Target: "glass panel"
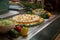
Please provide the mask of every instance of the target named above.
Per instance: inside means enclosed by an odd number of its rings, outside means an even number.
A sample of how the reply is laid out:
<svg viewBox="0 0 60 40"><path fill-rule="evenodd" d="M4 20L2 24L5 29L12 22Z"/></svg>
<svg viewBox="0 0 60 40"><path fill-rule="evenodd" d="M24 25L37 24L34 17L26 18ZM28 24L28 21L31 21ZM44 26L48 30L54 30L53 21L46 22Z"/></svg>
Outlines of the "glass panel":
<svg viewBox="0 0 60 40"><path fill-rule="evenodd" d="M0 0L0 14L4 14L8 9L8 0Z"/></svg>

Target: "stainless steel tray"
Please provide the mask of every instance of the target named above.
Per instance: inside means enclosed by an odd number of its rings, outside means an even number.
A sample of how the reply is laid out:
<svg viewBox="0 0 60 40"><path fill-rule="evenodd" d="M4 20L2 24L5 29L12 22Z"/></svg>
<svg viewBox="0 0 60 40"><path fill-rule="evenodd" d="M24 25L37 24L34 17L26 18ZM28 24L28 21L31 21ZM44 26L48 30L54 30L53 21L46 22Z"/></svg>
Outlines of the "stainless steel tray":
<svg viewBox="0 0 60 40"><path fill-rule="evenodd" d="M35 26L29 27L28 34L28 36L24 38L21 36L17 38L13 38L9 37L9 36L4 38L0 37L1 40L3 39L4 40L29 40L38 33L45 28L51 23L59 17L58 15L54 15L48 19L44 19L44 22L39 25Z"/></svg>
<svg viewBox="0 0 60 40"><path fill-rule="evenodd" d="M38 33L45 28L56 19L60 16L54 15L52 17L48 19L44 19L44 22L39 25L33 27L29 27L28 36L25 38L21 37L21 36L15 39L12 40L29 40ZM56 16L57 16L57 17L56 18Z"/></svg>

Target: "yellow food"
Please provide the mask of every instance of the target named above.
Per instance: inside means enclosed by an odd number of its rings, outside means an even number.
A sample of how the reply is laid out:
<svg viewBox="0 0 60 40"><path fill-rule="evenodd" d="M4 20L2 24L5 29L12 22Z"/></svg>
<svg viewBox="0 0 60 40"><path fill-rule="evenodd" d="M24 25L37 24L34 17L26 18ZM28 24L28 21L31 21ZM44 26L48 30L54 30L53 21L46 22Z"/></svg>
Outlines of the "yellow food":
<svg viewBox="0 0 60 40"><path fill-rule="evenodd" d="M41 22L42 18L36 15L24 14L20 15L19 15L12 17L12 19L15 23L20 24L26 24L37 23Z"/></svg>
<svg viewBox="0 0 60 40"><path fill-rule="evenodd" d="M47 13L50 18L51 16L53 15L49 12Z"/></svg>
<svg viewBox="0 0 60 40"><path fill-rule="evenodd" d="M23 36L27 36L28 30L28 28L27 27L23 27L21 30L21 35Z"/></svg>

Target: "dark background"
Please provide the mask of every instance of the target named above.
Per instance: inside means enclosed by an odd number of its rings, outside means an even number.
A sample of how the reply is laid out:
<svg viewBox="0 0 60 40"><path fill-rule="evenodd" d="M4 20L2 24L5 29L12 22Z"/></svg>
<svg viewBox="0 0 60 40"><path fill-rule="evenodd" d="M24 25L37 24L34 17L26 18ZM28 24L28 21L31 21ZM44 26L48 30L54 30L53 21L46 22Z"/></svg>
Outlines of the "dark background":
<svg viewBox="0 0 60 40"><path fill-rule="evenodd" d="M45 7L43 8L49 11L60 11L60 0L44 0Z"/></svg>

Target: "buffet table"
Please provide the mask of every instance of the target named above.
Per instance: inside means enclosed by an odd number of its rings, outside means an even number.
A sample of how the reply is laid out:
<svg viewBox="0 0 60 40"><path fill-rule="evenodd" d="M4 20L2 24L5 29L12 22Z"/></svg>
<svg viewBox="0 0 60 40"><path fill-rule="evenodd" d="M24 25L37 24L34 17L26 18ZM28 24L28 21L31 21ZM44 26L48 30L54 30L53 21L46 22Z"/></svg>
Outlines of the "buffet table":
<svg viewBox="0 0 60 40"><path fill-rule="evenodd" d="M3 37L3 36L0 38L1 40L30 40L32 37L34 37L37 33L39 33L40 31L47 27L50 24L59 17L59 15L58 16L57 15L54 15L48 19L44 19L44 22L42 22L41 24L34 26L28 28L28 36L27 37L22 37L20 36L18 38L13 38L9 36ZM5 14L6 16L3 15L0 16L0 18L4 18L4 17L10 17ZM15 12L16 14L14 14L12 13L10 16L16 15L20 13L18 12L17 13ZM12 14L13 14L13 15ZM57 17L56 17L57 16Z"/></svg>
<svg viewBox="0 0 60 40"><path fill-rule="evenodd" d="M20 40L18 39L23 40L29 40L38 33L45 28L51 23L59 17L55 17L57 16L55 14L52 18L51 16L51 19L45 19L45 21L39 25L32 27L29 28L28 35L26 38L19 37L19 38L13 40Z"/></svg>

